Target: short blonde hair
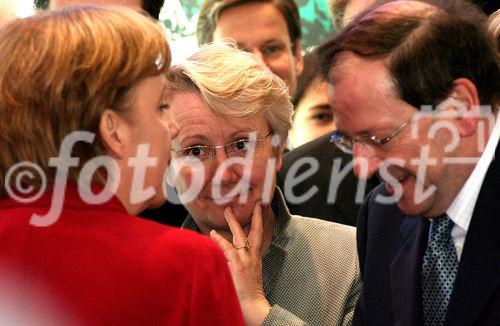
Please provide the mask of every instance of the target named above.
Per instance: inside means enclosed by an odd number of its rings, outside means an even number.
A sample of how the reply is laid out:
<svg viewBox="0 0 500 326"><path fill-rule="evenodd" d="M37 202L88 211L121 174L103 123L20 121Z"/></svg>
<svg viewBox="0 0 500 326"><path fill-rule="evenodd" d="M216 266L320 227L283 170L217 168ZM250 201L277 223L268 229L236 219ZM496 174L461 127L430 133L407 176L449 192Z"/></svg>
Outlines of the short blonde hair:
<svg viewBox="0 0 500 326"><path fill-rule="evenodd" d="M99 137L99 122L104 109L114 110L130 119L127 113L133 87L144 78L165 73L170 63L170 54L163 30L150 18L127 7L87 5L70 7L44 13L24 19L15 19L0 27L0 117L0 177L2 181L0 188L0 196L5 195L5 185L3 181L9 168L18 162L31 161L43 169L49 181L54 179L54 169L48 167L49 158L58 156L59 148L65 136L74 131L81 130L90 131L97 135L95 144L76 143L73 150L73 156L80 158L80 168L70 170L69 180L77 180L78 171L89 160L105 152ZM34 180L32 185L39 186L39 180Z"/></svg>
<svg viewBox="0 0 500 326"><path fill-rule="evenodd" d="M168 92L181 91L194 91L200 94L203 100L212 111L231 117L248 117L264 115L274 134L279 135L281 142L285 142L291 125L293 110L286 84L255 57L251 54L237 49L236 43L229 41L206 44L200 47L198 52L179 64L173 65L166 75L166 88Z"/></svg>

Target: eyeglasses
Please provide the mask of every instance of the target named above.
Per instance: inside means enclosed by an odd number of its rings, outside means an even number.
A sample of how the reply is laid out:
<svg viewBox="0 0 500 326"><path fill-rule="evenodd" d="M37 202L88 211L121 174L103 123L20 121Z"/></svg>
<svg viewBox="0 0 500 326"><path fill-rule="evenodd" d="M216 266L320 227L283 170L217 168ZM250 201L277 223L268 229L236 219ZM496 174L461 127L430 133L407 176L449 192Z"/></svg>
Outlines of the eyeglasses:
<svg viewBox="0 0 500 326"><path fill-rule="evenodd" d="M172 150L175 158L182 159L187 163L199 161L205 163L210 162L216 156L216 149L223 148L228 158L237 158L252 159L255 153L257 145L267 140L274 132L269 132L265 137L258 139L254 133L247 138L242 138L224 145L211 146L205 145L198 145L181 148L173 148Z"/></svg>
<svg viewBox="0 0 500 326"><path fill-rule="evenodd" d="M402 130L410 123L411 119L410 119L404 123L392 133L388 136L383 138L379 138L375 136L365 135L355 138L348 136L338 130L334 131L330 138L330 143L334 144L345 153L349 154L353 154L354 143L358 142L359 143L369 147L385 145L403 131Z"/></svg>

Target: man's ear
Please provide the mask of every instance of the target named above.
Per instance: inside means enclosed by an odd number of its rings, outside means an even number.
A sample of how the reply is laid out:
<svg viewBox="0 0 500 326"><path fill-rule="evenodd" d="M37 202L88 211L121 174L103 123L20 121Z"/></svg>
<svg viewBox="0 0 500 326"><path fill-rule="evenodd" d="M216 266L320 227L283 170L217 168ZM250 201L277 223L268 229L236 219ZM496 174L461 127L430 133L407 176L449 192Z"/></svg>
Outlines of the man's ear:
<svg viewBox="0 0 500 326"><path fill-rule="evenodd" d="M124 157L126 148L128 144L130 138L130 134L129 129L126 124L124 120L115 112L111 110L107 109L103 113L100 120L99 127L99 132L104 146L109 153L119 159Z"/></svg>
<svg viewBox="0 0 500 326"><path fill-rule="evenodd" d="M457 125L461 136L472 136L476 131L480 115L480 104L478 92L476 86L468 78L459 78L454 81L451 96L452 104L457 112Z"/></svg>
<svg viewBox="0 0 500 326"><path fill-rule="evenodd" d="M303 70L304 65L304 61L302 53L302 48L300 39L295 40L294 50L293 48L295 60L295 65L296 77L300 76Z"/></svg>

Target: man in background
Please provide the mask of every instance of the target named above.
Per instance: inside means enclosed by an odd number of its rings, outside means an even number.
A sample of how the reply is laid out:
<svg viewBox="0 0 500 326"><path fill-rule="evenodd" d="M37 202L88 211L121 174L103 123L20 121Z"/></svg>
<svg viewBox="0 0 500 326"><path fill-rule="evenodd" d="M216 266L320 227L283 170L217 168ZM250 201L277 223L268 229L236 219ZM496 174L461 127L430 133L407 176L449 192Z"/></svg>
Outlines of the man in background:
<svg viewBox="0 0 500 326"><path fill-rule="evenodd" d="M301 38L301 26L298 8L293 0L269 0L265 1L247 0L204 0L201 5L196 32L199 45L226 38L233 38L241 49L252 53L264 63L287 84L290 94L294 93L297 82L297 77L302 72L303 64Z"/></svg>

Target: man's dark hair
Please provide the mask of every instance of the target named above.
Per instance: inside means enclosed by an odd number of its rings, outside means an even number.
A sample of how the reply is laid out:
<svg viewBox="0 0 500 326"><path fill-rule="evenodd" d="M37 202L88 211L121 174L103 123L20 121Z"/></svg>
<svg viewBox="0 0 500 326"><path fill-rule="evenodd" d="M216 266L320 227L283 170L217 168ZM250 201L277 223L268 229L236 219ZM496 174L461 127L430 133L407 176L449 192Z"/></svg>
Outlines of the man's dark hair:
<svg viewBox="0 0 500 326"><path fill-rule="evenodd" d="M481 104L492 105L495 111L499 102L500 82L499 63L496 54L493 40L487 29L487 17L475 6L465 1L457 0L448 0L441 2L420 1L431 6L425 10L394 12L375 12L369 10L359 16L335 37L319 48L321 69L326 77L335 63L336 57L340 52L349 51L367 60L385 60L388 69L392 76L396 92L400 98L417 108L423 105L431 105L435 107L450 95L454 80L464 77L475 83Z"/></svg>
<svg viewBox="0 0 500 326"><path fill-rule="evenodd" d="M217 25L217 21L219 16L223 10L240 5L250 3L272 3L284 16L288 28L288 32L294 49L297 41L301 39L301 23L298 8L293 0L204 0L201 5L196 30L196 35L199 45L205 44L213 41L213 35ZM252 31L248 30L250 34Z"/></svg>
<svg viewBox="0 0 500 326"><path fill-rule="evenodd" d="M159 15L162 8L164 4L164 0L141 0L142 7L149 15L157 20L159 19ZM35 0L34 3L36 8L40 10L44 10L49 8L50 0Z"/></svg>

